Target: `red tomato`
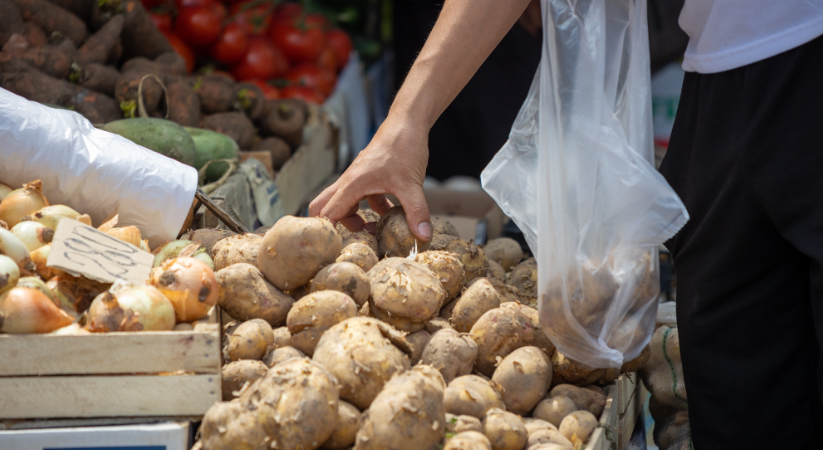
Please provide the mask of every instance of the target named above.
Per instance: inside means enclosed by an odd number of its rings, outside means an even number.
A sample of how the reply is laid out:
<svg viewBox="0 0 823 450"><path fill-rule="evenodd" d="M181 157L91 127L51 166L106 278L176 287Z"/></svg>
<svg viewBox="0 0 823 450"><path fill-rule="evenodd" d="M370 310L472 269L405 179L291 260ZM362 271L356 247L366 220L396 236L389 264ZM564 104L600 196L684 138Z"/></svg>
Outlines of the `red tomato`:
<svg viewBox="0 0 823 450"><path fill-rule="evenodd" d="M322 68L330 71L336 73L338 70L338 63L334 51L329 47L325 47L321 52L318 58L317 65Z"/></svg>
<svg viewBox="0 0 823 450"><path fill-rule="evenodd" d="M300 4L292 2L282 2L276 8L274 14L274 22L283 22L294 23L303 13L303 8Z"/></svg>
<svg viewBox="0 0 823 450"><path fill-rule="evenodd" d="M295 98L300 99L306 102L318 104L322 104L324 100L324 97L312 89L304 86L289 86L282 89L280 93L282 98Z"/></svg>
<svg viewBox="0 0 823 450"><path fill-rule="evenodd" d="M268 79L281 76L288 68L288 64L281 51L272 45L264 38L251 38L248 51L243 60L232 68L231 72L234 77L241 81L255 78Z"/></svg>
<svg viewBox="0 0 823 450"><path fill-rule="evenodd" d="M217 14L221 20L225 19L227 16L227 10L224 4L216 0L175 0L174 2L178 10L190 7L207 7ZM160 0L164 2L169 0Z"/></svg>
<svg viewBox="0 0 823 450"><path fill-rule="evenodd" d="M176 19L174 31L183 41L190 45L197 46L205 46L214 42L220 33L221 23L220 17L208 7L201 6L199 7L189 7L181 9Z"/></svg>
<svg viewBox="0 0 823 450"><path fill-rule="evenodd" d="M315 26L311 26L299 27L296 25L283 22L279 22L272 25L269 36L277 47L281 49L291 63L306 62L315 62L319 55L325 45L325 37L323 31Z"/></svg>
<svg viewBox="0 0 823 450"><path fill-rule="evenodd" d="M190 73L194 68L195 63L195 59L193 54L191 50L179 37L172 33L168 32L162 32L167 39L171 45L175 52L182 56L186 62L187 70Z"/></svg>
<svg viewBox="0 0 823 450"><path fill-rule="evenodd" d="M268 29L272 19L272 13L269 4L262 4L254 6L251 1L242 1L232 5L230 11L231 16L234 17L234 21L241 25L248 35L260 35L265 33Z"/></svg>
<svg viewBox="0 0 823 450"><path fill-rule="evenodd" d="M232 22L225 26L221 32L217 40L213 45L211 49L211 55L218 61L227 64L232 64L240 61L244 58L249 46L248 37L242 26L235 22Z"/></svg>
<svg viewBox="0 0 823 450"><path fill-rule="evenodd" d="M333 91L336 80L334 72L321 68L314 64L308 63L303 63L289 70L285 77L294 84L293 85L310 87L324 96L328 96Z"/></svg>
<svg viewBox="0 0 823 450"><path fill-rule="evenodd" d="M166 32L170 32L172 28L172 17L168 14L162 14L158 13L150 12L150 16L155 26L160 30Z"/></svg>
<svg viewBox="0 0 823 450"><path fill-rule="evenodd" d="M304 22L307 27L314 27L319 28L325 32L330 29L330 23L328 19L324 16L320 14L312 13L305 16Z"/></svg>
<svg viewBox="0 0 823 450"><path fill-rule="evenodd" d="M339 29L335 29L326 33L327 46L334 50L335 56L339 66L341 69L347 64L352 48L352 43L350 38L347 33Z"/></svg>
<svg viewBox="0 0 823 450"><path fill-rule="evenodd" d="M261 79L250 79L245 82L253 84L259 87L262 91L266 99L275 100L281 98L279 89L275 87L270 85Z"/></svg>

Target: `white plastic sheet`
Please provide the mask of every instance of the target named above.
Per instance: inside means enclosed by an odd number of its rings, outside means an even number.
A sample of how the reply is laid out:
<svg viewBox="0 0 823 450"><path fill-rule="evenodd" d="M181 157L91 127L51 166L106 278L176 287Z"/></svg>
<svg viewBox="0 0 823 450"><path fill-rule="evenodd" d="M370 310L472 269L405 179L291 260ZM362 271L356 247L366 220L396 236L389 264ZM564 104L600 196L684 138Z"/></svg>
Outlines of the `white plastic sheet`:
<svg viewBox="0 0 823 450"><path fill-rule="evenodd" d="M522 230L538 261L538 288L541 325L562 354L592 367L620 367L624 361L636 357L651 337L655 323L659 285L657 246L675 234L689 218L680 199L653 166L649 55L645 0L542 0L544 43L542 60L528 96L516 120L507 143L483 171L483 186Z"/></svg>
<svg viewBox="0 0 823 450"><path fill-rule="evenodd" d="M198 176L195 169L147 149L119 136L94 128L90 122L75 112L50 108L0 89L0 181L15 189L35 179L42 179L44 193L51 204L64 204L82 213L89 214L96 226L114 212L119 213L119 225L136 225L152 246L176 238L192 204L197 185Z"/></svg>

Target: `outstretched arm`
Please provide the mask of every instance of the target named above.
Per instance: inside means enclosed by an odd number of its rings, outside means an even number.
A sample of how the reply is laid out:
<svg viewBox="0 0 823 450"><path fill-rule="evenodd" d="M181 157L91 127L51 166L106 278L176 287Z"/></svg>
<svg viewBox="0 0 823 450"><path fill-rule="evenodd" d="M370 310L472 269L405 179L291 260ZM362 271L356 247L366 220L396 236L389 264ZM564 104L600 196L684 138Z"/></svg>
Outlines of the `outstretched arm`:
<svg viewBox="0 0 823 450"><path fill-rule="evenodd" d="M367 226L356 213L360 201L365 198L378 214L385 214L391 206L384 194L393 193L404 207L409 227L419 240L429 240L432 235L429 213L422 187L428 160L428 135L431 127L525 10L531 0L446 0L438 20L391 106L388 116L370 143L358 156L342 176L310 204L311 216L323 216L342 223L351 230L358 231Z"/></svg>

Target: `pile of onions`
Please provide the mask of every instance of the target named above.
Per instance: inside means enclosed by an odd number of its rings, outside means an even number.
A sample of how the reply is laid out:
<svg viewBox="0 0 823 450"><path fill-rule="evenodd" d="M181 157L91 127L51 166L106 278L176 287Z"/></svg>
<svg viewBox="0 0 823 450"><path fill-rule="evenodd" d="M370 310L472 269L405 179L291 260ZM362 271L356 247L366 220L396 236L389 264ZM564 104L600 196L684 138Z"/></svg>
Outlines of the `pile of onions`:
<svg viewBox="0 0 823 450"><path fill-rule="evenodd" d="M209 311L216 303L218 295L218 285L213 270L201 261L190 257L181 257L168 260L152 271L148 283L158 289L173 305L178 322L191 322L207 316Z"/></svg>
<svg viewBox="0 0 823 450"><path fill-rule="evenodd" d="M175 312L169 300L155 288L144 285L140 286L119 280L109 290L97 296L92 303L88 311L86 328L93 332L128 331L170 331L175 325Z"/></svg>
<svg viewBox="0 0 823 450"><path fill-rule="evenodd" d="M24 243L10 231L2 228L0 228L0 253L9 257L14 260L21 269L25 269L30 263L30 252Z"/></svg>
<svg viewBox="0 0 823 450"><path fill-rule="evenodd" d="M41 223L30 221L23 221L12 227L11 232L23 242L30 252L35 250L51 242L54 235L54 230L45 226Z"/></svg>
<svg viewBox="0 0 823 450"><path fill-rule="evenodd" d="M0 183L0 202L10 193L14 190L10 187L2 183Z"/></svg>
<svg viewBox="0 0 823 450"><path fill-rule="evenodd" d="M38 180L23 185L23 188L15 190L5 196L0 204L0 220L4 221L11 227L15 226L26 216L34 213L44 207L49 205L47 200L42 193L42 181Z"/></svg>
<svg viewBox="0 0 823 450"><path fill-rule="evenodd" d="M66 218L77 220L87 225L91 226L91 221L88 215L82 215L68 206L62 205L53 205L40 208L29 215L23 217L22 221L31 221L39 223L52 230L56 230L58 224L61 219Z"/></svg>
<svg viewBox="0 0 823 450"><path fill-rule="evenodd" d="M141 234L138 228L134 226L125 226L127 227L113 228L109 229L106 233L111 236L135 246L136 247L141 248Z"/></svg>
<svg viewBox="0 0 823 450"><path fill-rule="evenodd" d="M18 265L10 258L0 254L0 294L1 294L15 287L19 279L20 274Z"/></svg>
<svg viewBox="0 0 823 450"><path fill-rule="evenodd" d="M158 267L167 260L179 257L191 257L200 260L214 270L214 262L204 246L198 242L196 244L189 240L177 240L166 243L157 252L153 261L153 267Z"/></svg>
<svg viewBox="0 0 823 450"><path fill-rule="evenodd" d="M19 279L16 287L24 287L34 289L42 293L54 303L54 298L53 294L47 286L43 281L36 277L24 277Z"/></svg>
<svg viewBox="0 0 823 450"><path fill-rule="evenodd" d="M98 295L109 289L110 285L102 283L82 277L76 277L66 274L61 274L51 278L46 284L47 288L52 292L55 303L70 315L74 317L79 317L89 306Z"/></svg>
<svg viewBox="0 0 823 450"><path fill-rule="evenodd" d="M2 302L2 309L0 309L0 332L11 334L49 333L63 327L67 326L73 322L73 318L58 307L42 293L37 290L25 287L15 287L3 295Z"/></svg>

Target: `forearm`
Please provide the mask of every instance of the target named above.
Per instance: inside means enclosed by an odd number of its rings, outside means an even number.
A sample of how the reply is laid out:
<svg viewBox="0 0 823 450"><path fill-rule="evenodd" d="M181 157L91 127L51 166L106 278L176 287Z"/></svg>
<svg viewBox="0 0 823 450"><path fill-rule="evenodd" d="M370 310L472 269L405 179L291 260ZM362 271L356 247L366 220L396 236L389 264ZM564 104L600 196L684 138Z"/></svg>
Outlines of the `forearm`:
<svg viewBox="0 0 823 450"><path fill-rule="evenodd" d="M407 126L411 126L427 132L440 115L467 83L484 61L522 14L531 0L446 0L440 15L425 45L409 72L391 107L389 117Z"/></svg>

